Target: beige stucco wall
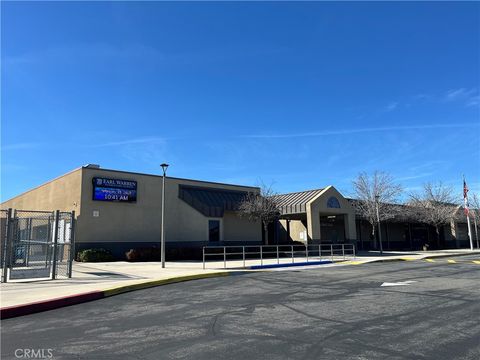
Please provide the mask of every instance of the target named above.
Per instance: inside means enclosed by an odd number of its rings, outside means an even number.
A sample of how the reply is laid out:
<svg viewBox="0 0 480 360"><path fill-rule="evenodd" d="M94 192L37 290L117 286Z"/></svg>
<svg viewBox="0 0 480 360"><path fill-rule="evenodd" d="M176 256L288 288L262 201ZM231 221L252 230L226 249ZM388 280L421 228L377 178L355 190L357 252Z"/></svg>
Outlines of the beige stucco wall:
<svg viewBox="0 0 480 360"><path fill-rule="evenodd" d="M160 242L161 220L161 209L162 177L97 169L83 168L84 173L82 183L82 216L78 219L77 226L78 231L77 242ZM178 197L178 184L234 190L251 191L259 191L255 188L172 178L166 177L165 214L165 234L166 242L189 242L208 241L208 218L203 215ZM92 200L92 181L93 177L102 177L137 181L137 203L125 203L96 201ZM260 227L236 216L227 213L221 221L224 240L261 240L261 234ZM93 217L93 211L99 211L99 217Z"/></svg>
<svg viewBox="0 0 480 360"><path fill-rule="evenodd" d="M346 199L332 186L328 186L314 199L311 200L307 205L307 227L309 239L317 240L321 238L320 219L320 215L336 215L345 214L345 233L346 239L356 239L355 210L347 199ZM328 208L327 205L328 199L333 196L336 197L340 204L340 208Z"/></svg>
<svg viewBox="0 0 480 360"><path fill-rule="evenodd" d="M300 233L307 231L307 228L304 223L300 220L291 220L290 223L290 234L291 238L293 241L302 242L306 243L305 239L301 239L300 237Z"/></svg>
<svg viewBox="0 0 480 360"><path fill-rule="evenodd" d="M248 241L262 242L261 222L252 222L245 218L239 217L238 213L234 212L226 211L223 218L223 240L228 242L229 241L241 242ZM207 236L207 226L205 223L205 232Z"/></svg>
<svg viewBox="0 0 480 360"><path fill-rule="evenodd" d="M76 211L77 218L76 231L76 243L105 242L160 242L162 177L157 176L83 167L75 170L18 196L1 204L3 209L11 208L29 210L47 210ZM208 242L208 218L183 201L178 196L178 184L244 191L259 191L257 188L166 177L166 205L165 227L166 242ZM133 203L98 201L92 200L93 190L92 180L95 177L111 178L137 181L137 201ZM227 212L221 220L222 236L221 240L230 241L261 241L262 236L260 224L243 219L232 212ZM94 217L94 211L98 213L99 217Z"/></svg>
<svg viewBox="0 0 480 360"><path fill-rule="evenodd" d="M71 211L75 210L78 216L80 212L81 200L80 196L81 192L82 174L82 169L79 168L26 192L6 201L1 204L1 209L13 208L19 210L43 210L52 211L56 210L67 211Z"/></svg>
<svg viewBox="0 0 480 360"><path fill-rule="evenodd" d="M301 239L300 234L307 231L307 227L305 221L299 220L290 220L289 228L290 226L290 238L288 236L288 228L287 221L289 220L283 219L279 219L279 223L281 230L284 235L284 238L282 238L282 241L287 241L287 242L291 239L293 241L299 242L306 243L305 239Z"/></svg>

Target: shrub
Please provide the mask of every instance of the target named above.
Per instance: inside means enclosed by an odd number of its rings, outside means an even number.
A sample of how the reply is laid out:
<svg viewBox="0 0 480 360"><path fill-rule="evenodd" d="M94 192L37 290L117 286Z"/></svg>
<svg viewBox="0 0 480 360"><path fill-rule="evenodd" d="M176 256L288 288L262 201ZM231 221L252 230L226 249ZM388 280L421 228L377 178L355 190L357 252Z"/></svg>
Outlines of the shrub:
<svg viewBox="0 0 480 360"><path fill-rule="evenodd" d="M126 259L128 261L134 262L149 261L161 261L161 252L159 247L143 247L141 248L133 248L125 253ZM189 260L202 260L202 248L166 248L166 261Z"/></svg>
<svg viewBox="0 0 480 360"><path fill-rule="evenodd" d="M115 259L114 258L110 251L107 250L102 248L91 248L93 249L88 249L82 250L77 253L77 261L84 262L103 262L112 261Z"/></svg>
<svg viewBox="0 0 480 360"><path fill-rule="evenodd" d="M154 247L150 247L148 248L139 248L131 249L127 252L125 253L127 261L160 261L161 259L161 255L160 248Z"/></svg>

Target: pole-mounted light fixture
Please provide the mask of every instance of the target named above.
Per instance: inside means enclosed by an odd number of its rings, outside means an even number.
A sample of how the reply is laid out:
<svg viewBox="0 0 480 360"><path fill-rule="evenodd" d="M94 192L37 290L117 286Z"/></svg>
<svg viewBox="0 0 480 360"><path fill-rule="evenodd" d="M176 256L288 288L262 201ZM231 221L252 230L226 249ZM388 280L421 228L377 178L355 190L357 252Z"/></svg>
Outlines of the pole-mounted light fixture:
<svg viewBox="0 0 480 360"><path fill-rule="evenodd" d="M169 165L165 163L163 163L160 165L163 171L162 186L162 201L161 208L162 206L161 213L161 263L162 268L165 268L165 223L164 225L165 219L165 182L166 172Z"/></svg>
<svg viewBox="0 0 480 360"><path fill-rule="evenodd" d="M169 166L169 164L163 163L160 165L163 171L164 176L166 173L166 171Z"/></svg>
<svg viewBox="0 0 480 360"><path fill-rule="evenodd" d="M379 195L375 195L375 201L376 211L378 226L378 236L380 248L380 254L383 255L383 249L382 240L380 223L379 208L379 201L380 197Z"/></svg>

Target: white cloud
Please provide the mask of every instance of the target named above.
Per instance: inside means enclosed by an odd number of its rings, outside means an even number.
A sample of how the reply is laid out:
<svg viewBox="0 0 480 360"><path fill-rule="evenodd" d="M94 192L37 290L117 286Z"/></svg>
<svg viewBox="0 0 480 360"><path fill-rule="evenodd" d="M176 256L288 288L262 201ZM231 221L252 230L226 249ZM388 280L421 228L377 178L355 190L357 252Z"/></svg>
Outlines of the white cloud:
<svg viewBox="0 0 480 360"><path fill-rule="evenodd" d="M102 143L101 143L89 146L92 147L107 147L122 146L126 145L143 144L161 144L165 143L165 138L159 137L141 137L139 138L134 138L117 141Z"/></svg>
<svg viewBox="0 0 480 360"><path fill-rule="evenodd" d="M434 174L433 172L428 172L424 173L421 173L421 174L405 176L397 177L396 180L399 181L405 181L418 179L428 177Z"/></svg>
<svg viewBox="0 0 480 360"><path fill-rule="evenodd" d="M382 132L409 130L426 130L430 129L453 128L478 127L479 123L458 123L456 124L439 124L419 125L397 126L376 127L370 128L344 129L302 133L284 134L252 134L239 136L243 138L262 138L266 139L285 138L292 138L315 137L335 135L345 135L361 133Z"/></svg>
<svg viewBox="0 0 480 360"><path fill-rule="evenodd" d="M6 56L4 62L9 65L21 65L31 63L45 62L58 64L64 62L68 63L82 61L82 62L89 61L94 59L110 61L111 59L120 60L140 60L145 61L150 60L161 61L165 60L165 55L157 49L153 47L135 43L119 46L108 43L96 42L90 43L78 43L67 46L55 47L47 48L15 56Z"/></svg>
<svg viewBox="0 0 480 360"><path fill-rule="evenodd" d="M40 143L36 143L32 142L30 143L20 143L4 145L1 147L2 151L16 150L29 149L37 148L43 145Z"/></svg>
<svg viewBox="0 0 480 360"><path fill-rule="evenodd" d="M391 102L383 109L387 112L393 111L394 110L398 107L399 103L397 102Z"/></svg>
<svg viewBox="0 0 480 360"><path fill-rule="evenodd" d="M420 94L418 94L414 96L414 99L417 100L429 100L433 98L434 96L430 94L422 93Z"/></svg>
<svg viewBox="0 0 480 360"><path fill-rule="evenodd" d="M449 100L454 100L465 95L467 91L465 88L461 88L457 89L452 89L448 90L445 96L446 99Z"/></svg>
<svg viewBox="0 0 480 360"><path fill-rule="evenodd" d="M457 89L451 89L447 91L444 97L445 100L450 102L457 101L465 103L466 106L478 106L480 103L480 97L476 88L469 89L465 88L459 88Z"/></svg>
<svg viewBox="0 0 480 360"><path fill-rule="evenodd" d="M469 100L468 99L466 105L470 107L471 106L479 106L480 104L480 95L479 95L471 97Z"/></svg>

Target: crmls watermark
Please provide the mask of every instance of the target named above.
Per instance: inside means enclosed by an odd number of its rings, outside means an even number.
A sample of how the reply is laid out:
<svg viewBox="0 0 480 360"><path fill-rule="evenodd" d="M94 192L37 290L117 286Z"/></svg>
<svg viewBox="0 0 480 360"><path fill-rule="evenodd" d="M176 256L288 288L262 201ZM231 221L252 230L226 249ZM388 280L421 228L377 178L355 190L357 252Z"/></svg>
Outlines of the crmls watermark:
<svg viewBox="0 0 480 360"><path fill-rule="evenodd" d="M14 353L16 359L53 359L53 349L48 348L46 349L33 349L25 348L23 349L16 349Z"/></svg>

